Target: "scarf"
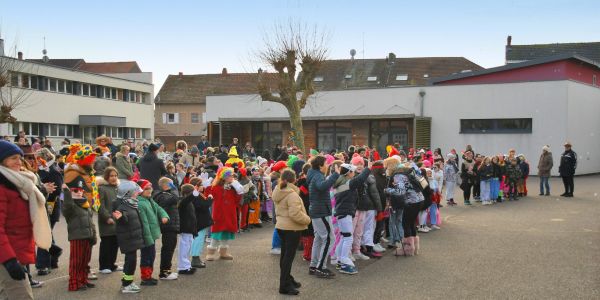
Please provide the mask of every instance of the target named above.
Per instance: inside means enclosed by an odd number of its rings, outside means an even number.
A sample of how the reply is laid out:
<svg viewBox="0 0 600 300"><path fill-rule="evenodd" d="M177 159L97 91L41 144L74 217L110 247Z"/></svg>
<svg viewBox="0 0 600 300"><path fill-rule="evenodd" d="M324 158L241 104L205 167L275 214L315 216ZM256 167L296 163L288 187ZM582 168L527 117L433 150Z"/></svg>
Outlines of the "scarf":
<svg viewBox="0 0 600 300"><path fill-rule="evenodd" d="M16 186L21 196L24 200L29 202L29 211L31 220L33 227L33 233L35 242L38 247L46 250L50 248L52 241L52 235L45 206L46 200L35 184L37 178L34 173L27 171L17 172L0 165L0 173L9 181Z"/></svg>

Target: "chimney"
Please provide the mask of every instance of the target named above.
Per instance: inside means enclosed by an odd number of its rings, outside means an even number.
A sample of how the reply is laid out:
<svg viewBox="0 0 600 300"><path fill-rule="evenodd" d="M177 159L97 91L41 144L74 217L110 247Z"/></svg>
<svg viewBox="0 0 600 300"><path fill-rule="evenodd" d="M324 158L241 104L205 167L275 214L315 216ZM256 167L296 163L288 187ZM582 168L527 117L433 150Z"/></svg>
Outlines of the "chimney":
<svg viewBox="0 0 600 300"><path fill-rule="evenodd" d="M183 72L179 72L178 74L179 78L182 78L183 76Z"/></svg>
<svg viewBox="0 0 600 300"><path fill-rule="evenodd" d="M18 54L18 60L23 60L23 52L19 51Z"/></svg>
<svg viewBox="0 0 600 300"><path fill-rule="evenodd" d="M258 74L262 74L263 71L262 68L259 68L258 70Z"/></svg>
<svg viewBox="0 0 600 300"><path fill-rule="evenodd" d="M394 64L396 59L396 55L394 53L390 52L388 56L388 63L390 64Z"/></svg>
<svg viewBox="0 0 600 300"><path fill-rule="evenodd" d="M228 73L227 68L224 67L222 70L222 75L227 75Z"/></svg>
<svg viewBox="0 0 600 300"><path fill-rule="evenodd" d="M510 36L509 34L507 37L507 45L505 46L511 46L512 38L511 34Z"/></svg>
<svg viewBox="0 0 600 300"><path fill-rule="evenodd" d="M0 56L4 56L5 55L4 50L4 40L0 38Z"/></svg>

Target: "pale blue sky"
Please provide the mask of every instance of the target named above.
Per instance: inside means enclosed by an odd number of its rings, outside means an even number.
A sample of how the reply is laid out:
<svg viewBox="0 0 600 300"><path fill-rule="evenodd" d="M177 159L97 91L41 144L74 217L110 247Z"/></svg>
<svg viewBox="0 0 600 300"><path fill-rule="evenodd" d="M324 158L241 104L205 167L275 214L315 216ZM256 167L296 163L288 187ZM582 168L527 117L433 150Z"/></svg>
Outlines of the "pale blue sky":
<svg viewBox="0 0 600 300"><path fill-rule="evenodd" d="M41 58L45 35L49 58L83 58L87 61L137 61L143 71L153 72L157 92L168 74L219 73L224 66L231 72L250 72L260 66L253 63L251 53L260 46L262 34L276 23L292 19L320 26L331 33L330 58L349 58L349 50L355 48L358 52L357 57L362 57L364 35L364 58L383 58L391 51L399 57L436 56L463 56L487 68L504 64L504 47L507 35L513 35L513 44L600 41L600 1L553 0L457 1L430 0L410 1L243 0L235 1L53 1L14 1L0 0L0 20L2 37L7 41L7 47L16 45L26 58Z"/></svg>

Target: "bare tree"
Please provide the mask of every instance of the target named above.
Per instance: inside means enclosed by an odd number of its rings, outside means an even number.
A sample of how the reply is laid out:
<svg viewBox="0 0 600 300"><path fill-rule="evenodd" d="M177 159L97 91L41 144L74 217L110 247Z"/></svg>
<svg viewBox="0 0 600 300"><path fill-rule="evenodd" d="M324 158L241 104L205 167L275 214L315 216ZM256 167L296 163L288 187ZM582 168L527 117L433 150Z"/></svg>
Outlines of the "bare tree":
<svg viewBox="0 0 600 300"><path fill-rule="evenodd" d="M264 63L274 68L277 76L263 76L259 73L258 88L259 94L262 100L281 104L287 109L290 119L292 142L305 153L304 136L301 114L301 110L305 108L309 97L315 93L313 81L328 53L327 43L328 35L315 26L311 27L300 23L289 22L285 25L275 25L272 34L264 34L264 48L258 52L258 58ZM301 68L301 74L297 74L299 67ZM274 91L271 87L275 87Z"/></svg>
<svg viewBox="0 0 600 300"><path fill-rule="evenodd" d="M25 102L31 93L31 90L19 87L20 80L23 80L20 73L25 69L25 62L16 58L16 46L13 52L6 56L3 49L1 50L0 57L0 124L5 123L14 123L18 120L12 115L13 111L24 106Z"/></svg>

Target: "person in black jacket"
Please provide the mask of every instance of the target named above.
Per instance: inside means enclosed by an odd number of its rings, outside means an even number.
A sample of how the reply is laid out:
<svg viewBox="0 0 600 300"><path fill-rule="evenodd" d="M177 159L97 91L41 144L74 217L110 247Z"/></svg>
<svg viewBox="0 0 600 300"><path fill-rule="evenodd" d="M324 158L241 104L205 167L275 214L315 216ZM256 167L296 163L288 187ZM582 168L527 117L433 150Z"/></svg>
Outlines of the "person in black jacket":
<svg viewBox="0 0 600 300"><path fill-rule="evenodd" d="M156 144L151 144L148 149L148 153L138 162L139 164L140 177L149 181L152 183L153 189L156 191L160 191L160 187L158 183L159 179L167 174L167 172L163 160L159 159L157 155L159 148Z"/></svg>
<svg viewBox="0 0 600 300"><path fill-rule="evenodd" d="M565 192L560 196L567 197L573 197L574 187L574 176L577 165L577 154L571 149L572 145L568 142L564 144L565 150L561 156L559 168L559 173L562 178L565 189Z"/></svg>
<svg viewBox="0 0 600 300"><path fill-rule="evenodd" d="M181 240L179 249L178 264L178 270L179 274L189 275L194 274L196 269L192 267L189 257L194 236L197 234L197 225L195 209L193 201L201 201L198 199L200 194L192 184L184 184L182 187L182 198L179 206L180 220L180 226Z"/></svg>
<svg viewBox="0 0 600 300"><path fill-rule="evenodd" d="M178 206L179 200L176 194L177 188L171 179L166 177L161 177L158 182L161 191L154 196L154 201L166 211L169 216L169 222L165 224L160 224L162 236L161 258L159 278L163 280L174 280L178 278L177 273L171 272L172 263L172 259L177 243L178 234L180 230L180 219Z"/></svg>
<svg viewBox="0 0 600 300"><path fill-rule="evenodd" d="M124 181L119 185L117 193L117 199L113 205L116 209L113 213L113 217L117 220L116 225L116 233L120 251L125 254L125 258L123 267L122 286L122 293L138 293L141 289L133 282L137 261L137 250L141 249L145 247L142 223L139 213L137 195L142 192L141 188L135 183L131 181Z"/></svg>
<svg viewBox="0 0 600 300"><path fill-rule="evenodd" d="M485 157L479 168L477 172L480 182L480 190L481 200L483 205L487 205L492 204L491 194L491 190L492 178L494 178L494 167L492 164L490 157Z"/></svg>
<svg viewBox="0 0 600 300"><path fill-rule="evenodd" d="M193 204L196 217L196 229L197 235L192 242L191 251L192 260L191 263L193 268L205 268L206 266L205 262L200 259L204 248L205 238L209 229L213 222L210 209L213 201L211 197L205 198L203 194L204 189L202 180L197 177L191 179L190 183L200 192L199 197L194 199Z"/></svg>

